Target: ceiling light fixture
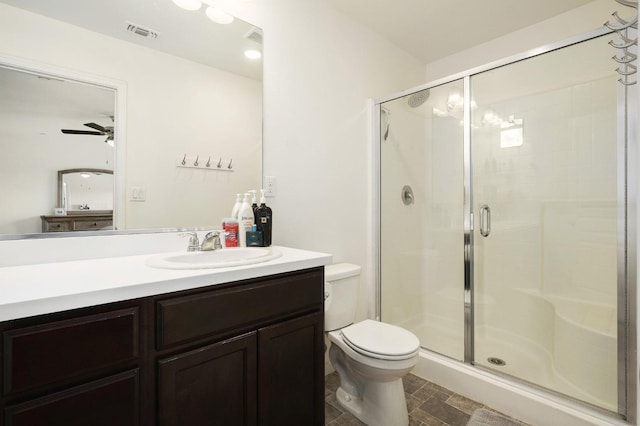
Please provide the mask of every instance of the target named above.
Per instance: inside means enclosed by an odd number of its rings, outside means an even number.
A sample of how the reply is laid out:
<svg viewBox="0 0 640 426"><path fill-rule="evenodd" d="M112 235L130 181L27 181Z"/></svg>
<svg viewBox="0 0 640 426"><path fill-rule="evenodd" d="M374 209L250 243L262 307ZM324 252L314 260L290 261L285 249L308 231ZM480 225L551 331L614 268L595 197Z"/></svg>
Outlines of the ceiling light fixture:
<svg viewBox="0 0 640 426"><path fill-rule="evenodd" d="M214 22L220 24L229 24L233 22L234 18L233 16L229 14L218 8L210 6L205 10L206 16Z"/></svg>
<svg viewBox="0 0 640 426"><path fill-rule="evenodd" d="M202 2L199 0L173 0L174 4L186 10L193 11L199 10L202 6Z"/></svg>
<svg viewBox="0 0 640 426"><path fill-rule="evenodd" d="M260 51L252 49L248 49L250 50L245 50L244 53L245 57L254 60L260 59L262 57L262 53Z"/></svg>

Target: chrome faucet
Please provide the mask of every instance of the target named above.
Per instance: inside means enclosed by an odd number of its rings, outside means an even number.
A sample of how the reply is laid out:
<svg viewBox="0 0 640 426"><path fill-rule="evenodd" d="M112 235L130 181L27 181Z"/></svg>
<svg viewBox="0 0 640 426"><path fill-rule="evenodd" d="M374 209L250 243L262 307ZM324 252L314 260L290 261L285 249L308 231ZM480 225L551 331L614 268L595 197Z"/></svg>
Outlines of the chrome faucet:
<svg viewBox="0 0 640 426"><path fill-rule="evenodd" d="M200 249L200 245L197 233L193 231L191 232L187 232L179 234L179 235L183 237L188 236L189 238L189 242L187 250L189 252L199 251Z"/></svg>
<svg viewBox="0 0 640 426"><path fill-rule="evenodd" d="M212 231L207 233L204 238L201 245L197 234L194 230L189 232L178 234L183 237L188 236L189 238L189 242L187 250L188 252L201 251L209 251L221 249L223 248L220 239L221 234L225 234L224 232L218 231Z"/></svg>
<svg viewBox="0 0 640 426"><path fill-rule="evenodd" d="M200 251L208 251L222 249L220 238L220 231L211 231L206 234L204 238L200 247Z"/></svg>

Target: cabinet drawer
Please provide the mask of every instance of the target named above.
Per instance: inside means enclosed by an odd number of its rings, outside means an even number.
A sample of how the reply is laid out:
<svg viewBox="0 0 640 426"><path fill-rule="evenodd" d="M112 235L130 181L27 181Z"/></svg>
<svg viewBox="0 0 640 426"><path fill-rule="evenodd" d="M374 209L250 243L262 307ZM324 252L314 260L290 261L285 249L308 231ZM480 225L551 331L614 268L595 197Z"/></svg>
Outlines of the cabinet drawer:
<svg viewBox="0 0 640 426"><path fill-rule="evenodd" d="M87 375L106 368L113 367L135 358L138 354L138 307L124 309L10 330L3 332L4 348L3 366L4 374L4 394L18 392L53 383Z"/></svg>
<svg viewBox="0 0 640 426"><path fill-rule="evenodd" d="M48 426L52 425L79 426L89 425L94 426L134 426L139 424L138 406L140 405L138 370L133 370L95 381L17 405L7 407L4 414L6 426Z"/></svg>
<svg viewBox="0 0 640 426"><path fill-rule="evenodd" d="M158 326L157 345L159 349L209 336L224 335L232 332L237 333L265 324L274 319L298 312L322 309L324 272L322 268L316 268L305 272L282 276L267 280L256 280L223 289L216 289L186 296L157 301L157 316Z"/></svg>
<svg viewBox="0 0 640 426"><path fill-rule="evenodd" d="M70 231L71 229L71 225L69 221L62 221L56 222L52 221L50 222L46 222L44 232L61 232Z"/></svg>
<svg viewBox="0 0 640 426"><path fill-rule="evenodd" d="M112 225L112 220L84 220L78 221L77 219L74 223L74 230L98 230Z"/></svg>

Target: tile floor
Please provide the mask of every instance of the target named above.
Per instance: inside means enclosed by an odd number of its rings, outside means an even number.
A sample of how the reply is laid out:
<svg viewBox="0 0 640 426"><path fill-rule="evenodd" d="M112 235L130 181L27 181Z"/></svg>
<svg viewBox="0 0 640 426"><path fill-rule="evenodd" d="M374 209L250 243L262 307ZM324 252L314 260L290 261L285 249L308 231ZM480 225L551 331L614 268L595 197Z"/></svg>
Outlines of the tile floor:
<svg viewBox="0 0 640 426"><path fill-rule="evenodd" d="M475 409L484 407L490 409L477 402L471 400L442 387L410 374L405 377L403 381L409 414L409 426L464 426ZM339 376L335 372L325 376L325 426L356 426L364 424L341 408L336 399L335 393L339 385Z"/></svg>

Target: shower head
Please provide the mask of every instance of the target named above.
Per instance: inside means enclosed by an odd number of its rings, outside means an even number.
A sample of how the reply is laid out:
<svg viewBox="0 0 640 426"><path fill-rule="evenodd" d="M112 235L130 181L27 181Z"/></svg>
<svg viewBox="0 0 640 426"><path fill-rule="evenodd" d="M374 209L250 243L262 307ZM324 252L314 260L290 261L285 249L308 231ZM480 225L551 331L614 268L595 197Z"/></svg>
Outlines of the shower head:
<svg viewBox="0 0 640 426"><path fill-rule="evenodd" d="M416 108L420 106L426 102L430 96L430 89L424 89L409 96L407 101L408 105L412 108Z"/></svg>

